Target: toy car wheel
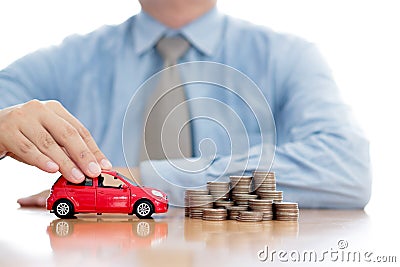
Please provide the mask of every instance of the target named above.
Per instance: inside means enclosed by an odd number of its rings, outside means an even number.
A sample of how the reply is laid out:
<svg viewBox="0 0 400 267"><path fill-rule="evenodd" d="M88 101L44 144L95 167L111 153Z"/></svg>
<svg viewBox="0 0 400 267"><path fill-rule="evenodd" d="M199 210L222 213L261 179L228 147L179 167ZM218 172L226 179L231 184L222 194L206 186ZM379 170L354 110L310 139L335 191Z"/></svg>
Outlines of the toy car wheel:
<svg viewBox="0 0 400 267"><path fill-rule="evenodd" d="M146 237L150 234L152 229L150 224L146 221L139 221L137 225L136 226L136 235L139 237Z"/></svg>
<svg viewBox="0 0 400 267"><path fill-rule="evenodd" d="M70 201L66 200L60 200L56 202L53 209L56 216L60 218L72 218L74 214L74 210L73 206Z"/></svg>
<svg viewBox="0 0 400 267"><path fill-rule="evenodd" d="M135 215L139 218L141 219L146 218L150 218L154 211L154 209L153 204L148 200L144 199L142 200L138 200L135 205L134 210Z"/></svg>
<svg viewBox="0 0 400 267"><path fill-rule="evenodd" d="M69 221L65 220L60 220L56 222L55 226L53 226L53 230L55 234L59 237L64 237L68 236L72 233L73 229L73 226Z"/></svg>

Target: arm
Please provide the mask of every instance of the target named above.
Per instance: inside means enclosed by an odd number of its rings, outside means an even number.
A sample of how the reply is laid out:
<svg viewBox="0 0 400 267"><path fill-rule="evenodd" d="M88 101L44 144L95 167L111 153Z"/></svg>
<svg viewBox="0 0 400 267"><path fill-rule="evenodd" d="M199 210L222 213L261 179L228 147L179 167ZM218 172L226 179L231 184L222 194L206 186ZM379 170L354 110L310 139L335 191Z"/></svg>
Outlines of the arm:
<svg viewBox="0 0 400 267"><path fill-rule="evenodd" d="M77 47L67 43L62 46L36 52L19 60L0 72L0 90L1 94L0 105L0 154L7 153L7 155L28 164L33 165L47 172L55 172L59 171L72 182L81 182L84 178L84 174L95 178L100 172L100 163L103 168L110 168L111 166L96 144L88 130L57 101L43 101L46 100L59 99L66 96L59 85L75 78L65 69L74 69L73 66L65 66L75 60L73 51L77 51ZM70 98L75 97L71 91ZM31 99L40 99L40 101Z"/></svg>
<svg viewBox="0 0 400 267"><path fill-rule="evenodd" d="M371 182L369 151L369 144L354 121L347 106L343 104L330 70L317 50L313 45L308 44L297 53L298 54L291 63L293 67L283 87L283 94L278 114L276 119L278 136L284 137L284 141L277 146L273 168L280 178L278 182L286 197L298 201L304 207L344 208L363 208L370 198Z"/></svg>
<svg viewBox="0 0 400 267"><path fill-rule="evenodd" d="M0 99L0 109L27 102L33 99L47 100L52 99L59 99L58 85L57 82L59 79L56 69L60 69L57 57L60 53L59 48L54 47L46 49L42 49L30 54L29 54L14 62L6 68L0 71L0 88L2 97Z"/></svg>
<svg viewBox="0 0 400 267"><path fill-rule="evenodd" d="M278 142L276 148L272 169L277 175L278 188L284 191L284 200L299 202L301 207L344 208L363 208L370 198L371 180L368 143L358 128L352 120L349 111L339 98L338 91L331 75L330 71L314 46L308 44L297 49L293 49L285 62L281 72L278 76L284 77L278 93L278 107L275 112ZM142 162L140 167L143 183L156 184L172 196L171 200L177 203L182 202L184 188L173 187L158 176L159 174L172 180L178 184L188 186L199 185L222 175L226 176L243 173L242 165L248 160L246 171L247 175L257 168L265 169L269 166L258 166L258 162L261 151L271 151L271 147L267 144L260 144L242 155L233 155L232 159L228 157L218 157L206 171L188 175L179 171L165 161Z"/></svg>

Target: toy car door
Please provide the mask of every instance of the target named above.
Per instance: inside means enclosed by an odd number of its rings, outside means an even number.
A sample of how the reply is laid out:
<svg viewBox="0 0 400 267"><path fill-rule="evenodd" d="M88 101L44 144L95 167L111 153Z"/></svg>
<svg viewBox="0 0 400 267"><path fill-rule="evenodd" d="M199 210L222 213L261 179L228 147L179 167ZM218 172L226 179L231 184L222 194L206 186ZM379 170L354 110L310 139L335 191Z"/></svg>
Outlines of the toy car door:
<svg viewBox="0 0 400 267"><path fill-rule="evenodd" d="M101 213L130 213L132 208L130 204L130 191L123 181L116 179L112 176L107 174L102 174L102 176L98 178L99 182L96 189L97 191L97 195L96 212Z"/></svg>
<svg viewBox="0 0 400 267"><path fill-rule="evenodd" d="M65 187L66 193L68 197L76 202L74 208L76 212L93 212L95 208L95 193L94 180L90 178L86 178L82 183L78 184L71 183L67 181Z"/></svg>

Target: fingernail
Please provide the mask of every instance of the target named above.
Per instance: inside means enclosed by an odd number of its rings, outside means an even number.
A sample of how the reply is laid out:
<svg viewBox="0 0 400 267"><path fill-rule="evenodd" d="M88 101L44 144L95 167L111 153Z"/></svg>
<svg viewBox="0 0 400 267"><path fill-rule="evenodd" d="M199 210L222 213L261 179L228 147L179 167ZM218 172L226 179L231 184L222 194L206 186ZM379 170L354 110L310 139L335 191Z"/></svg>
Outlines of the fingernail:
<svg viewBox="0 0 400 267"><path fill-rule="evenodd" d="M94 162L90 162L88 166L89 171L94 175L99 175L101 173L101 169L99 165L98 164Z"/></svg>
<svg viewBox="0 0 400 267"><path fill-rule="evenodd" d="M103 169L111 169L112 167L112 165L109 160L105 159L102 159L101 161L101 165Z"/></svg>
<svg viewBox="0 0 400 267"><path fill-rule="evenodd" d="M54 172L58 170L59 168L59 166L55 163L51 161L48 161L46 164L46 169L49 171Z"/></svg>
<svg viewBox="0 0 400 267"><path fill-rule="evenodd" d="M71 172L72 172L72 175L74 179L78 181L82 181L84 179L84 175L79 169L75 168L73 168Z"/></svg>

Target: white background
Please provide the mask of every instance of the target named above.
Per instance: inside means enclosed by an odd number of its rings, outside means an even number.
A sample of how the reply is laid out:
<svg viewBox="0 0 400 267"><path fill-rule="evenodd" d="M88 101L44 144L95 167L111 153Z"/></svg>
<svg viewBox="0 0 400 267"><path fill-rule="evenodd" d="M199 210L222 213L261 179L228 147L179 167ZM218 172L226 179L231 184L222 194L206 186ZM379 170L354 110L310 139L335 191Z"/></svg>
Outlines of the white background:
<svg viewBox="0 0 400 267"><path fill-rule="evenodd" d="M398 168L400 158L397 153L400 148L398 118L400 114L399 96L400 84L399 78L400 46L400 12L398 0L274 0L219 0L218 5L220 10L234 16L281 31L301 36L317 44L333 70L336 79L344 99L353 109L355 115L371 142L371 155L374 179L372 200L365 210L369 211L379 209L395 199L400 184ZM134 0L71 0L67 1L45 0L19 0L7 1L3 0L0 9L0 70L18 58L39 48L59 43L67 35L75 33L85 34L105 24L115 24L120 23L139 11L139 3ZM30 167L26 167L9 159L5 159L0 164L2 184L11 183L10 192L10 201L14 201L17 197L32 193L48 187L54 182L54 175L45 174Z"/></svg>

